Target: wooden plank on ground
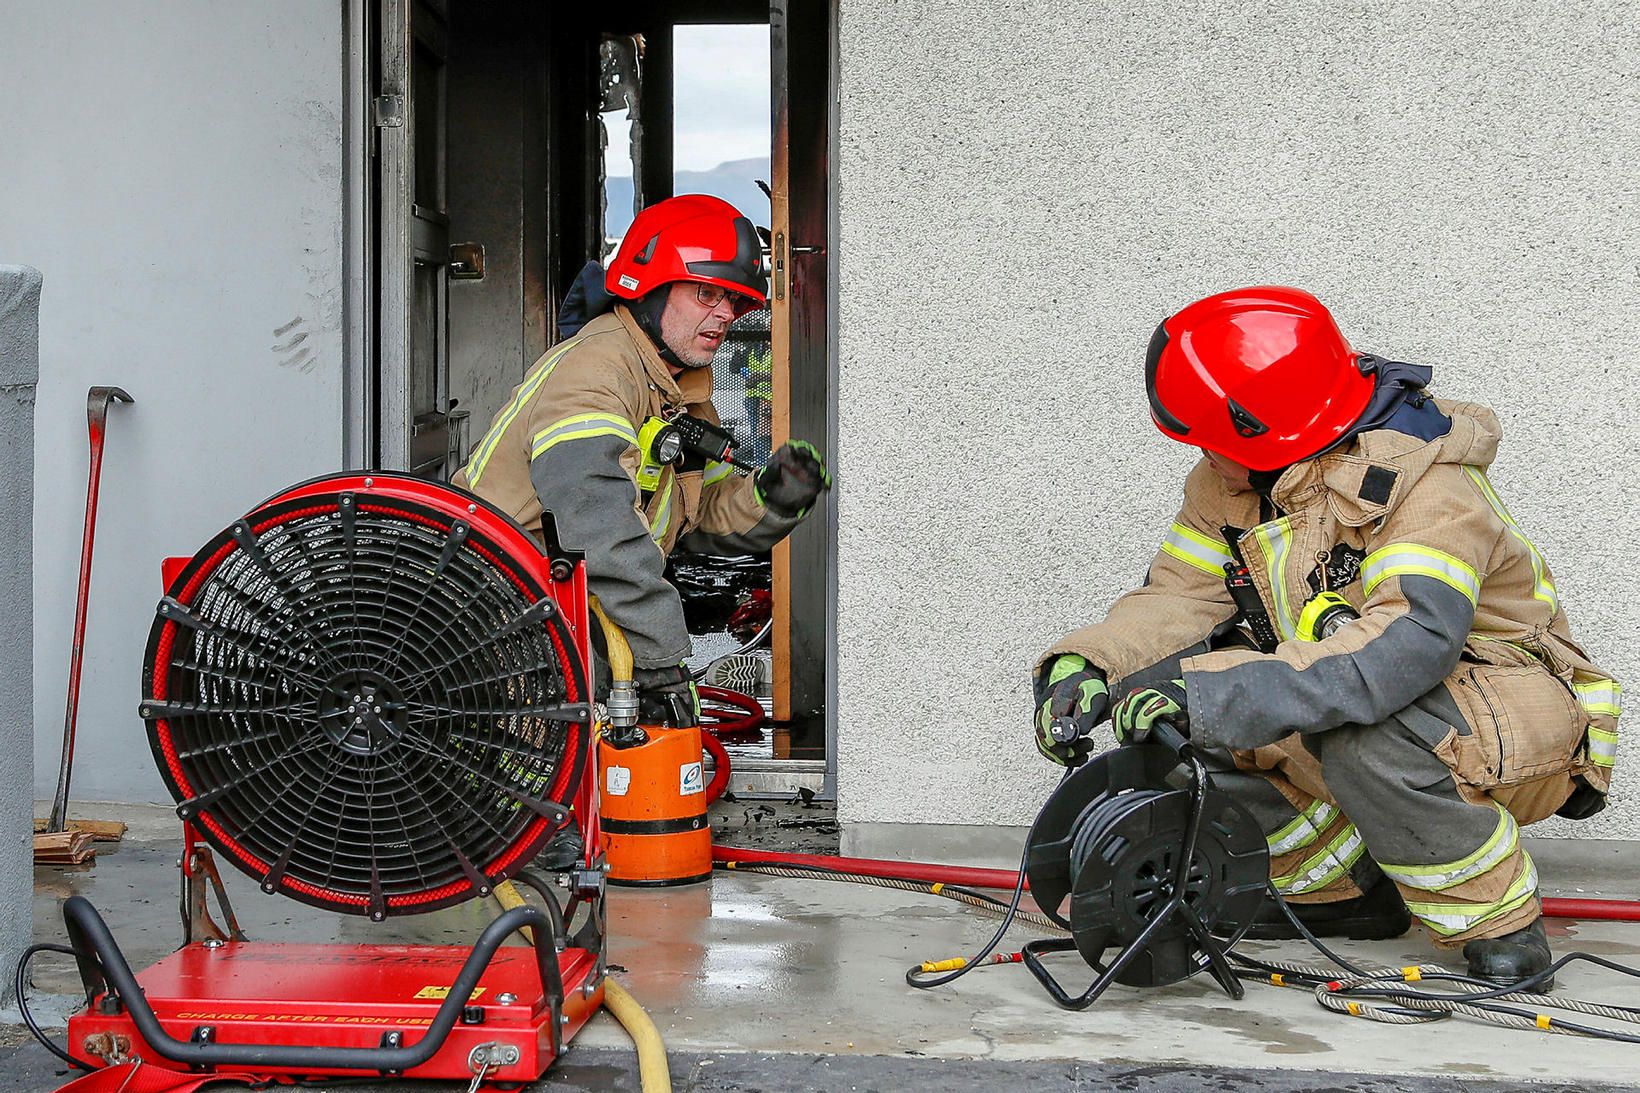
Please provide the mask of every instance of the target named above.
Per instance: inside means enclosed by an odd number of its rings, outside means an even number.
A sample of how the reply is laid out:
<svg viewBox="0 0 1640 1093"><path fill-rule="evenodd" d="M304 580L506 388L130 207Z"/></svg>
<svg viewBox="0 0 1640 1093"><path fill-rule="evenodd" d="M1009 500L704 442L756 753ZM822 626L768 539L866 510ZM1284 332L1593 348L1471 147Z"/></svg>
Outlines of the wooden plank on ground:
<svg viewBox="0 0 1640 1093"><path fill-rule="evenodd" d="M62 832L48 833L41 832L34 835L34 861L40 864L80 864L92 858L95 853L92 836L84 831L67 830Z"/></svg>
<svg viewBox="0 0 1640 1093"><path fill-rule="evenodd" d="M129 826L123 822L74 818L67 820L67 827L71 830L83 831L98 841L119 841ZM34 832L43 834L48 823L47 819L37 817L34 821Z"/></svg>

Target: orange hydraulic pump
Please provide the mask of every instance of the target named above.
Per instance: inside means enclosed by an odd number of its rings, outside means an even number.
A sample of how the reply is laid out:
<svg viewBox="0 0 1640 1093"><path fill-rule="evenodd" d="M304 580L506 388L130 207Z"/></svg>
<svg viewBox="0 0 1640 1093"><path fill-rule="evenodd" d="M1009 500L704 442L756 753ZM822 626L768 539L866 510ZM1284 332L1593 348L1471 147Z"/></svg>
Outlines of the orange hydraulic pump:
<svg viewBox="0 0 1640 1093"><path fill-rule="evenodd" d="M676 727L639 724L639 702L633 678L633 658L625 635L593 597L591 606L603 629L612 677L607 724L602 727L597 744L597 774L601 803L600 819L611 885L646 887L676 886L708 881L712 872L711 834L707 816L708 795L704 775L702 732L699 725Z"/></svg>

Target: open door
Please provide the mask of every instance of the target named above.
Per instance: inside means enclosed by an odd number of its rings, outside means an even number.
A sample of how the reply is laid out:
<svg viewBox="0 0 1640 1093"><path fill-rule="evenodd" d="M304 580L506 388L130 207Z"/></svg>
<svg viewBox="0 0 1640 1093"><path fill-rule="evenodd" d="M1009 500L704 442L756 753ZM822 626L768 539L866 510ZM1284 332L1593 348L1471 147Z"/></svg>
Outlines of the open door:
<svg viewBox="0 0 1640 1093"><path fill-rule="evenodd" d="M771 282L773 366L773 442L776 446L795 436L827 448L830 434L828 284L829 155L833 10L832 0L770 0L770 28L773 108ZM826 522L810 519L773 552L774 645L774 717L796 723L823 717L826 686L825 672L832 624L827 595L835 562Z"/></svg>

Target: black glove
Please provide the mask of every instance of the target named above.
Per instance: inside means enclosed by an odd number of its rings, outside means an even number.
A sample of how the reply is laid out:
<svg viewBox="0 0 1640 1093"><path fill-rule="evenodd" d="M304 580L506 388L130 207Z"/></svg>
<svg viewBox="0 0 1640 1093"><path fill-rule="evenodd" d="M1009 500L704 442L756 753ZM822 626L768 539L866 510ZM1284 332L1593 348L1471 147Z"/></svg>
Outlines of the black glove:
<svg viewBox="0 0 1640 1093"><path fill-rule="evenodd" d="M800 517L806 514L821 491L830 489L833 481L817 449L806 441L789 441L774 452L767 464L754 478L754 492L757 500L775 515L784 518Z"/></svg>
<svg viewBox="0 0 1640 1093"><path fill-rule="evenodd" d="M1076 766L1083 762L1093 745L1086 737L1105 715L1109 703L1108 690L1103 674L1078 654L1063 654L1048 662L1034 680L1036 711L1034 720L1037 747L1044 756L1060 765Z"/></svg>
<svg viewBox="0 0 1640 1093"><path fill-rule="evenodd" d="M1147 740L1156 722L1167 721L1182 734L1188 730L1187 696L1184 681L1180 679L1160 681L1151 686L1132 689L1115 706L1112 712L1113 727L1120 743L1142 743Z"/></svg>
<svg viewBox="0 0 1640 1093"><path fill-rule="evenodd" d="M634 668L634 681L639 693L639 722L645 724L684 727L698 725L700 721L699 700L695 684L686 666L681 665L659 668Z"/></svg>

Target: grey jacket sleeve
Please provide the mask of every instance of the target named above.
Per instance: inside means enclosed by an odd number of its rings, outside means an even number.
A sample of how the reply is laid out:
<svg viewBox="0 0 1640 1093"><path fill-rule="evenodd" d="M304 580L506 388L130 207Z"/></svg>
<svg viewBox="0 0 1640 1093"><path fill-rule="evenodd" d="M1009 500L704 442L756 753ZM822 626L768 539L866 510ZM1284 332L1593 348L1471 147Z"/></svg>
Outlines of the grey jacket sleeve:
<svg viewBox="0 0 1640 1093"><path fill-rule="evenodd" d="M531 461L531 479L544 508L553 515L561 542L567 548L584 552L590 592L597 596L612 620L625 630L638 667L650 668L677 665L691 649L678 591L664 579L665 559L636 508L636 485L620 461L630 442L619 436L601 435L556 444Z"/></svg>
<svg viewBox="0 0 1640 1093"><path fill-rule="evenodd" d="M1464 593L1435 578L1406 574L1395 578L1394 602L1370 610L1320 643L1285 642L1275 655L1250 652L1210 653L1183 662L1192 735L1229 748L1250 749L1269 744L1293 732L1322 732L1345 724L1375 725L1434 688L1457 666L1474 618L1474 604Z"/></svg>

